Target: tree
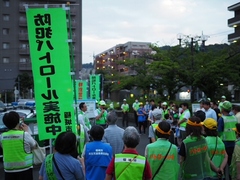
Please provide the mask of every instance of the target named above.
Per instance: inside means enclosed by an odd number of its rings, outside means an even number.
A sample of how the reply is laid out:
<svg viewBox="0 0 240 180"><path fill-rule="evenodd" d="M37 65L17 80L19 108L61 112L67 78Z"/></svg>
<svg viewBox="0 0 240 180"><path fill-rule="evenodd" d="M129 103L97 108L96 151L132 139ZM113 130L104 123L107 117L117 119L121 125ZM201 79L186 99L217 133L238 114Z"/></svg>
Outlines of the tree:
<svg viewBox="0 0 240 180"><path fill-rule="evenodd" d="M21 73L23 74L19 74L15 81L16 82L15 86L18 88L20 88L20 97L24 98L26 96L30 89L33 89L33 77L31 76L27 73Z"/></svg>

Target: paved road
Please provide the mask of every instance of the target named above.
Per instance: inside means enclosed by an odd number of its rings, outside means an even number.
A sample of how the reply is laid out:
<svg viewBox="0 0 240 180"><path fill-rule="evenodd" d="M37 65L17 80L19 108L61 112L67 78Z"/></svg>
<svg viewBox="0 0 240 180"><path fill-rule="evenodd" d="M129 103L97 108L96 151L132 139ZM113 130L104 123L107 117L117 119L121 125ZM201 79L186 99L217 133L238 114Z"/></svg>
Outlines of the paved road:
<svg viewBox="0 0 240 180"><path fill-rule="evenodd" d="M145 148L148 143L149 143L148 135L148 131L147 129L146 134L142 134L141 136L141 140L139 146L138 144L137 150L140 155L144 155ZM4 173L2 159L1 157L0 164L0 180L4 180ZM34 180L38 180L38 172L40 168L40 166L34 166L33 172L34 174ZM117 123L121 128L121 119L119 119ZM134 123L130 122L129 123L130 126L134 126Z"/></svg>

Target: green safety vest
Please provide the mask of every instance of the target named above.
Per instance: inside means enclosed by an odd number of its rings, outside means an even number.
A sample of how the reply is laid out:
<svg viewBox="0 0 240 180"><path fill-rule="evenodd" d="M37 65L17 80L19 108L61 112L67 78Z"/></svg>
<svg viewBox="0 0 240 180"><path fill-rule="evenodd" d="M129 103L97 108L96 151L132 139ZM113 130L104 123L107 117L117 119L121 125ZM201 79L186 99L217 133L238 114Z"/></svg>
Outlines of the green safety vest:
<svg viewBox="0 0 240 180"><path fill-rule="evenodd" d="M155 136L155 140L159 139L158 138L156 135L155 131L157 126L159 125L155 123L154 123L150 126L152 126Z"/></svg>
<svg viewBox="0 0 240 180"><path fill-rule="evenodd" d="M142 180L143 178L144 170L145 168L146 158L140 155L132 154L127 154L123 153L121 154L115 154L115 159L114 163L115 169L115 176L117 180L123 180L130 179L134 177L135 180Z"/></svg>
<svg viewBox="0 0 240 180"><path fill-rule="evenodd" d="M210 161L208 155L208 146L206 141L204 137L199 138L198 140L197 137L188 136L183 142L185 146L186 156L184 161L182 164L182 172L181 172L183 180L187 179L192 180L198 180L203 179L207 177L210 177L211 175Z"/></svg>
<svg viewBox="0 0 240 180"><path fill-rule="evenodd" d="M50 154L46 156L45 162L45 166L48 180L57 180L56 176L54 172L53 165L53 154Z"/></svg>
<svg viewBox="0 0 240 180"><path fill-rule="evenodd" d="M240 153L238 152L234 152L233 154L231 163L230 168L230 172L232 180L233 179L237 179L237 169L238 171L237 166L236 157L235 153ZM236 147L238 149L240 149L240 141L239 140L235 143L235 147L234 151L235 151Z"/></svg>
<svg viewBox="0 0 240 180"><path fill-rule="evenodd" d="M87 129L91 129L91 125L89 120L86 114L87 113L85 113L82 111L80 111L80 114L83 116L85 125L89 128Z"/></svg>
<svg viewBox="0 0 240 180"><path fill-rule="evenodd" d="M32 166L33 164L33 154L31 153L26 153L24 147L24 131L16 130L10 130L7 132L2 133L2 142L3 152L4 158L3 156L4 164L4 169L9 171L14 170L18 170L27 168Z"/></svg>
<svg viewBox="0 0 240 180"><path fill-rule="evenodd" d="M123 111L125 112L129 112L129 105L127 104L123 104L122 107Z"/></svg>
<svg viewBox="0 0 240 180"><path fill-rule="evenodd" d="M207 136L206 139L208 146L208 152L210 160L212 157L212 161L213 163L216 167L220 167L224 159L225 155L225 146L221 139L218 137L211 136ZM217 173L213 171L211 171L211 177L218 177ZM217 139L217 148L216 145L216 137ZM216 151L215 149L216 147Z"/></svg>
<svg viewBox="0 0 240 180"><path fill-rule="evenodd" d="M107 111L105 111L99 120L96 120L96 124L99 125L105 125L106 124L107 116ZM99 115L100 113L101 115L101 109L97 109Z"/></svg>
<svg viewBox="0 0 240 180"><path fill-rule="evenodd" d="M224 129L222 133L221 134L221 139L224 141L235 141L236 139L235 131L232 130L232 128L234 128L237 122L237 120L235 116L233 115L231 116L222 116L224 123Z"/></svg>
<svg viewBox="0 0 240 180"><path fill-rule="evenodd" d="M77 131L79 136L78 151L79 154L82 154L84 148L85 142L85 131L83 127L83 125L79 124L78 127Z"/></svg>
<svg viewBox="0 0 240 180"><path fill-rule="evenodd" d="M166 120L165 117L166 113L167 115L169 111L169 109L165 109L167 110L163 110L163 114L162 119L165 120Z"/></svg>
<svg viewBox="0 0 240 180"><path fill-rule="evenodd" d="M136 101L133 105L133 108L137 110L136 111L139 109L140 105L139 101L137 104Z"/></svg>
<svg viewBox="0 0 240 180"><path fill-rule="evenodd" d="M154 176L167 153L170 147L170 143L171 144L168 140L164 139L159 139L155 142L147 145L147 159L150 165L151 170L152 172L153 177ZM178 180L179 168L180 167L178 161L177 147L174 145L173 144L161 168L155 177L154 180L167 180L165 179L174 180Z"/></svg>
<svg viewBox="0 0 240 180"><path fill-rule="evenodd" d="M180 116L179 121L183 120L186 112L190 112L189 111L187 108ZM180 128L181 127L187 128L186 127L187 122L184 122L180 124Z"/></svg>

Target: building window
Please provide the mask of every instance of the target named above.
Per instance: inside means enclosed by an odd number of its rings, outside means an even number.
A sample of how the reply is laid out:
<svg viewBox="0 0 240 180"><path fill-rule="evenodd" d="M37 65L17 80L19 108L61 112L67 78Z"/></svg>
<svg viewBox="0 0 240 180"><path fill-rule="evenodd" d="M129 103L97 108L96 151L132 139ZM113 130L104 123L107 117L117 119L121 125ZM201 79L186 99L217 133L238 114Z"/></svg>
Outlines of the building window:
<svg viewBox="0 0 240 180"><path fill-rule="evenodd" d="M7 28L3 28L2 32L4 36L5 35L8 35L9 33L9 29Z"/></svg>
<svg viewBox="0 0 240 180"><path fill-rule="evenodd" d="M10 17L8 14L3 14L3 21L9 21Z"/></svg>
<svg viewBox="0 0 240 180"><path fill-rule="evenodd" d="M9 0L4 0L4 5L5 7L9 7L10 5L10 4Z"/></svg>
<svg viewBox="0 0 240 180"><path fill-rule="evenodd" d="M29 45L27 44L21 44L20 47L22 49L28 49Z"/></svg>
<svg viewBox="0 0 240 180"><path fill-rule="evenodd" d="M9 61L10 61L8 57L3 57L3 63L9 63Z"/></svg>
<svg viewBox="0 0 240 180"><path fill-rule="evenodd" d="M3 49L9 49L10 46L9 43L5 43L4 41L3 45Z"/></svg>
<svg viewBox="0 0 240 180"><path fill-rule="evenodd" d="M20 61L18 62L23 63L27 63L27 59L25 58L20 58Z"/></svg>

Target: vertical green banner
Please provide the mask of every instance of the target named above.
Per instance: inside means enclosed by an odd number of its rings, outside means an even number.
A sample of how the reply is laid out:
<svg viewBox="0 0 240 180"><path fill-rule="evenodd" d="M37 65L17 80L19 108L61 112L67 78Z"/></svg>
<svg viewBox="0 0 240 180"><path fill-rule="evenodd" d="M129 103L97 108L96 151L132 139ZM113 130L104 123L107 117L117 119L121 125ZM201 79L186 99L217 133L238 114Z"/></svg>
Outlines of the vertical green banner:
<svg viewBox="0 0 240 180"><path fill-rule="evenodd" d="M87 98L87 81L85 80L76 80L76 95L78 100L83 100L81 99L86 100Z"/></svg>
<svg viewBox="0 0 240 180"><path fill-rule="evenodd" d="M90 98L93 99L100 100L100 75L90 75Z"/></svg>
<svg viewBox="0 0 240 180"><path fill-rule="evenodd" d="M69 131L76 132L75 120L73 104L73 96L72 81L70 73L70 60L67 28L66 11L62 8L28 8L26 11L27 15L28 33L30 48L30 53L31 57L34 82L34 87L36 106L37 118L39 137L40 140L55 138L61 131Z"/></svg>

